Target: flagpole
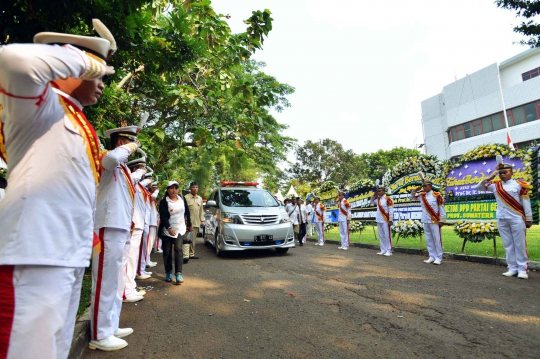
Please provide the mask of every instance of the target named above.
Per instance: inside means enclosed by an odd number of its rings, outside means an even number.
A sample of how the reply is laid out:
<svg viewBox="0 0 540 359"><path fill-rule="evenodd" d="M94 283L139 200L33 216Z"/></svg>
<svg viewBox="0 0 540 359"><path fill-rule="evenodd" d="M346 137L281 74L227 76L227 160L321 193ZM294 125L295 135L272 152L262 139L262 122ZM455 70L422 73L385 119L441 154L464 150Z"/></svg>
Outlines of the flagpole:
<svg viewBox="0 0 540 359"><path fill-rule="evenodd" d="M500 74L500 69L499 64L497 64L498 70L497 74L499 87L500 91L502 105L505 122L507 133L507 145L513 150L515 150L513 143L511 139L508 121L504 99L501 81Z"/></svg>

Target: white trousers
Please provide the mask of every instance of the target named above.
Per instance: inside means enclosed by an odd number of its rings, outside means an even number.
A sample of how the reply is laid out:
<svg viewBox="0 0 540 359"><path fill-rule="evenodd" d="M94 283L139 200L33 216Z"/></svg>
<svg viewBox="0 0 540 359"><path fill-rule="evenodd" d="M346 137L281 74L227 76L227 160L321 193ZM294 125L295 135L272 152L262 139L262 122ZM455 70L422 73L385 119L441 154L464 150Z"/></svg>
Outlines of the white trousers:
<svg viewBox="0 0 540 359"><path fill-rule="evenodd" d="M442 245L441 230L438 223L423 223L424 227L424 231L426 240L426 243L430 259L442 261Z"/></svg>
<svg viewBox="0 0 540 359"><path fill-rule="evenodd" d="M307 236L313 236L313 227L314 223L308 220L307 225L306 223Z"/></svg>
<svg viewBox="0 0 540 359"><path fill-rule="evenodd" d="M139 248L138 262L137 271L137 276L141 276L145 271L146 267L147 249L149 238L149 226L145 226L143 233L142 239L141 240L141 244Z"/></svg>
<svg viewBox="0 0 540 359"><path fill-rule="evenodd" d="M137 273L138 265L138 259L144 230L142 229L135 228L131 234L129 252L126 265L125 272L125 284L123 296L123 300L134 295L136 291L136 285L135 278Z"/></svg>
<svg viewBox="0 0 540 359"><path fill-rule="evenodd" d="M322 222L314 222L313 224L315 228L317 235L319 244L324 244L324 223Z"/></svg>
<svg viewBox="0 0 540 359"><path fill-rule="evenodd" d="M156 238L157 227L155 226L150 226L149 229L149 233L147 242L146 257L146 262L148 262L150 261L150 257L151 251L154 246L154 245Z"/></svg>
<svg viewBox="0 0 540 359"><path fill-rule="evenodd" d="M92 263L92 291L91 310L90 314L91 320L91 339L98 340L109 338L118 329L125 282L125 269L128 257L130 245L130 232L126 230L113 228L101 228L97 233L101 243L101 250L100 254L94 257Z"/></svg>
<svg viewBox="0 0 540 359"><path fill-rule="evenodd" d="M390 226L387 222L381 223L377 222L378 231L380 242L380 249L382 253L391 253L392 251L392 239L391 235Z"/></svg>
<svg viewBox="0 0 540 359"><path fill-rule="evenodd" d="M499 219L498 221L498 227L502 242L505 249L508 269L512 271L517 271L520 273L528 273L528 256L526 242L526 226L522 219L517 220Z"/></svg>
<svg viewBox="0 0 540 359"><path fill-rule="evenodd" d="M161 236L157 234L157 231L156 234L155 246L154 248L156 252L162 250L162 241L160 237Z"/></svg>
<svg viewBox="0 0 540 359"><path fill-rule="evenodd" d="M84 268L18 265L16 266L0 266L0 358L17 359L21 358L62 359L67 358L71 347L77 311L79 303Z"/></svg>
<svg viewBox="0 0 540 359"><path fill-rule="evenodd" d="M348 248L350 244L349 233L349 222L347 221L339 221L339 230L341 238L341 246L345 248Z"/></svg>

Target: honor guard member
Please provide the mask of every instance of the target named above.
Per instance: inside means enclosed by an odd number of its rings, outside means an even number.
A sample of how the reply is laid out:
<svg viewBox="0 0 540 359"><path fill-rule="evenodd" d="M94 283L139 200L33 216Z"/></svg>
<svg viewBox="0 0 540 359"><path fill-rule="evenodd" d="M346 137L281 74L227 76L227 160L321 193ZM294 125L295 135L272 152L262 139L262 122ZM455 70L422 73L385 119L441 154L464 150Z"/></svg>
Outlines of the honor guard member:
<svg viewBox="0 0 540 359"><path fill-rule="evenodd" d="M145 169L146 159L144 155L141 158L129 161L127 164L131 171L136 190L135 195L134 208L132 220L133 224L133 228L130 240L130 245L126 268L124 272L125 278L125 283L123 297L123 302L136 302L142 300L144 294L137 291L137 286L135 280L137 274L139 254L145 227L146 205L145 192L142 191L140 184L142 180L142 175L138 177L139 169ZM141 150L139 152L145 154Z"/></svg>
<svg viewBox="0 0 540 359"><path fill-rule="evenodd" d="M99 178L99 140L92 126L82 111L82 107L97 104L104 88L102 78L115 72L106 62L106 58L116 49L109 39L58 33L45 32L34 35L34 44L15 44L0 46L0 156L9 166L7 177L9 184L0 208L0 358L66 358L70 350L84 270L89 264L93 240L93 215Z"/></svg>
<svg viewBox="0 0 540 359"><path fill-rule="evenodd" d="M121 310L125 276L123 274L127 261L129 251L134 203L134 198L136 190L131 174L126 164L129 156L133 154L140 144L137 140L137 126L128 126L105 131L105 136L110 138L111 151L101 153L101 180L98 190L94 230L100 241L100 253L93 258L92 265L92 293L90 319L91 323L91 340L88 348L109 351L118 350L127 346L127 342L121 338L133 333L133 328L119 328L119 319ZM144 173L145 169L139 169L135 176L140 178Z"/></svg>
<svg viewBox="0 0 540 359"><path fill-rule="evenodd" d="M393 223L392 221L394 213L394 204L390 196L387 196L385 188L377 184L375 193L372 197L372 203L377 206L376 219L380 243L380 252L376 253L379 255L390 256L392 255L392 239L390 227L391 227Z"/></svg>
<svg viewBox="0 0 540 359"><path fill-rule="evenodd" d="M202 199L198 194L198 182L190 182L190 193L184 196L189 208L190 217L193 229L190 235L191 235L192 239L191 243L183 245L183 259L184 263L188 263L189 259L199 259L199 257L195 255L195 244L196 240L200 227L204 225L204 211Z"/></svg>
<svg viewBox="0 0 540 359"><path fill-rule="evenodd" d="M529 195L528 193L532 186L525 182L512 179L513 172L513 168L511 164L502 163L502 157L498 156L498 165L492 175L485 179L477 185L476 189L480 191L488 191L494 193L497 201L497 209L496 213L498 228L505 250L508 269L503 275L508 277L517 276L522 279L528 279L528 256L526 242L526 229L532 227L532 213ZM501 181L491 182L498 175Z"/></svg>
<svg viewBox="0 0 540 359"><path fill-rule="evenodd" d="M411 193L410 198L415 201L420 201L422 209L421 221L424 226L424 231L429 255L429 259L423 261L426 263L432 263L438 265L440 265L442 261L442 243L441 228L446 219L446 213L444 207L444 201L441 194L432 190L432 182L422 179L422 186L415 189ZM423 192L417 192L422 188Z"/></svg>
<svg viewBox="0 0 540 359"><path fill-rule="evenodd" d="M324 215L325 209L324 205L320 201L320 197L315 196L314 201L314 225L318 238L318 242L314 245L323 246L324 244Z"/></svg>
<svg viewBox="0 0 540 359"><path fill-rule="evenodd" d="M349 202L345 198L345 194L343 191L339 191L336 201L338 208L338 220L339 228L341 239L341 246L337 249L347 250L350 245L350 236L349 238L350 230L349 226L351 218L351 208Z"/></svg>
<svg viewBox="0 0 540 359"><path fill-rule="evenodd" d="M157 198L159 194L159 190L157 186L158 185L157 181L152 182L149 190L152 194L151 195L151 207L150 222L148 239L146 257L146 267L156 267L157 263L150 260L150 254L156 240L157 227L158 223L157 206Z"/></svg>
<svg viewBox="0 0 540 359"><path fill-rule="evenodd" d="M141 280L147 279L151 277L152 272L146 272L146 260L147 254L146 250L147 248L150 229L152 199L150 191L148 189L151 185L152 180L151 177L153 171L151 173L147 173L143 176L144 180L139 183L139 186L141 186L141 191L145 193L143 196L145 200L145 211L144 228L143 235L139 249L137 272L136 279ZM141 290L137 293L141 295ZM147 169L150 170L148 166Z"/></svg>

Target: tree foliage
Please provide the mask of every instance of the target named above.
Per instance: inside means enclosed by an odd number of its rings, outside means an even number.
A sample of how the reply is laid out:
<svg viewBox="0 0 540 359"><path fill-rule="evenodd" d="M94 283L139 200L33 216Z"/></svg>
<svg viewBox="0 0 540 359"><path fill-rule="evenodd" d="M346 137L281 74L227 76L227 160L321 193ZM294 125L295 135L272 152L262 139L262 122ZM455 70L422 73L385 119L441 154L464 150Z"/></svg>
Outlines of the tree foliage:
<svg viewBox="0 0 540 359"><path fill-rule="evenodd" d="M512 10L516 12L516 17L522 18L521 23L513 28L514 32L522 34L526 37L521 43L533 47L540 47L540 25L537 20L540 13L540 1L536 0L532 1L518 0L496 0L495 3L498 7L503 8L508 10Z"/></svg>
<svg viewBox="0 0 540 359"><path fill-rule="evenodd" d="M388 169L393 167L406 158L421 155L421 154L418 150L402 147L397 147L390 150L382 150L372 153L364 153L359 156L360 163L362 164L359 168L359 177L373 179L381 179L384 174Z"/></svg>
<svg viewBox="0 0 540 359"><path fill-rule="evenodd" d="M0 34L2 43L31 42L34 34L41 31L52 31L92 35L91 18L100 18L117 39L118 51L110 60L116 71L97 106L84 110L104 143L103 133L106 129L128 124L137 124L142 113L150 114L146 127L139 136L152 165L161 179L176 178L187 183L193 179L210 186L215 185L218 179L255 179L259 176L278 174L277 162L285 159L288 146L292 145L294 139L281 135L286 126L277 122L270 112L271 108L279 112L290 105L286 97L295 90L261 71L265 64L252 61L251 56L260 49L272 28L272 18L269 10L253 11L251 17L245 20L246 31L233 35L223 15L215 13L209 0L135 0L131 1L113 0L75 1L53 0L17 0L5 4L0 15Z"/></svg>

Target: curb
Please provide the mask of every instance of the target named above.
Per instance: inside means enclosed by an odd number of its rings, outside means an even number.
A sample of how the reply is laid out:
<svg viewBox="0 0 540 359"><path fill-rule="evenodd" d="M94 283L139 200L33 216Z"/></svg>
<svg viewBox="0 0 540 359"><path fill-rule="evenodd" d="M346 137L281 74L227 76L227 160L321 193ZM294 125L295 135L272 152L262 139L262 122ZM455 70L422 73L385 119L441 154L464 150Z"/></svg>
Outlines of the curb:
<svg viewBox="0 0 540 359"><path fill-rule="evenodd" d="M474 263L494 265L507 267L507 264L505 258L497 258L482 256L460 254L445 252L444 251L443 256L444 259L449 259L472 262ZM393 252L418 255L426 255L428 250L415 249L411 248L393 247ZM381 249L378 245L357 243L356 243L351 243L351 246L356 247L377 250ZM529 268L531 270L540 271L540 262L534 261L529 261ZM325 240L325 244L330 244L341 245L341 242L336 240ZM307 238L307 241L315 242L318 240L314 238Z"/></svg>
<svg viewBox="0 0 540 359"><path fill-rule="evenodd" d="M70 352L67 359L78 359L82 357L85 350L90 340L90 305L81 316L77 320L75 326Z"/></svg>

